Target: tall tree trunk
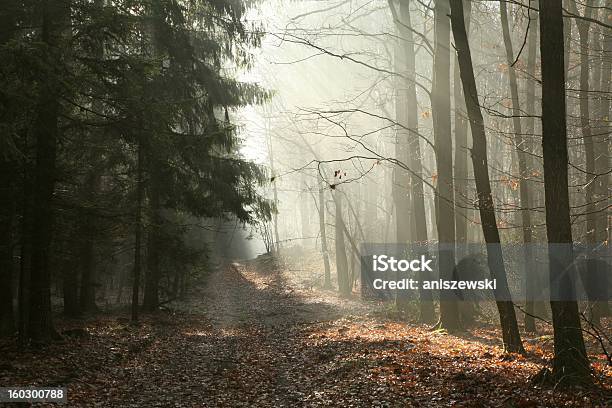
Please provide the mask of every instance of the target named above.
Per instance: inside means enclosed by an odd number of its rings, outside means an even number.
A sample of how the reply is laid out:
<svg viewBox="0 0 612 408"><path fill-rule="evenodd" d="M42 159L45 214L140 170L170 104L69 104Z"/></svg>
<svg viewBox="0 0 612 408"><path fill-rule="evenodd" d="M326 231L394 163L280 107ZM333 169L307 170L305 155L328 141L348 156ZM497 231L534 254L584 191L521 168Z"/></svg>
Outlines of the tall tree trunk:
<svg viewBox="0 0 612 408"><path fill-rule="evenodd" d="M567 294L574 293L575 289L569 275L573 269L572 233L571 228L568 183L568 156L566 126L565 74L563 60L563 20L561 3L545 0L540 0L540 47L542 70L542 114L546 223L549 246L550 280L551 290L555 287ZM591 383L590 368L582 334L577 302L569 299L561 300L551 299L554 335L553 375L557 383ZM563 245L562 250L556 250L555 245Z"/></svg>
<svg viewBox="0 0 612 408"><path fill-rule="evenodd" d="M454 202L453 168L450 105L450 22L448 16L450 12L449 0L436 0L434 11L435 28L434 37L434 75L432 89L432 109L438 182L437 187L438 207L436 221L439 245L438 256L438 265L441 279L451 280L455 264L455 225ZM449 296L442 296L440 303L440 317L439 326L450 331L456 330L460 327L457 302Z"/></svg>
<svg viewBox="0 0 612 408"><path fill-rule="evenodd" d="M419 138L419 130L417 96L416 89L416 61L414 37L411 30L412 26L410 11L410 1L402 0L400 4L399 27L401 37L405 42L406 70L405 74L406 98L406 122L408 130L408 144L407 149L408 163L412 171L410 175L410 186L412 209L412 222L415 232L415 238L417 242L423 244L424 252L427 252L425 245L428 239L424 198L424 190L422 176L421 152ZM435 309L431 291L420 290L419 295L420 299L419 306L419 321L428 324L433 323L435 319ZM429 277L421 276L421 281Z"/></svg>
<svg viewBox="0 0 612 408"><path fill-rule="evenodd" d="M468 241L468 213L466 207L468 200L468 133L469 125L461 83L459 65L455 60L454 69L453 89L454 103L454 111L455 147L454 156L455 200L456 232L456 241L459 245L457 250L459 259L465 254L464 247ZM471 7L471 1L464 2L464 11L466 32L469 38Z"/></svg>
<svg viewBox="0 0 612 408"><path fill-rule="evenodd" d="M319 186L319 191L318 195L319 203L319 222L321 245L321 251L324 263L324 282L323 287L327 289L331 288L331 278L329 256L327 244L327 238L325 220L325 216L326 206L324 194L325 194L325 185L321 182Z"/></svg>
<svg viewBox="0 0 612 408"><path fill-rule="evenodd" d="M139 293L141 270L142 222L142 209L144 197L143 162L143 156L142 135L139 135L137 145L137 153L136 197L135 222L135 229L134 233L135 237L133 278L131 312L131 318L133 322L137 322L139 313Z"/></svg>
<svg viewBox="0 0 612 408"><path fill-rule="evenodd" d="M274 236L275 243L274 248L277 254L279 253L280 249L280 240L278 228L278 207L279 203L278 198L277 185L275 169L275 165L273 151L272 137L271 132L269 126L269 120L267 117L265 120L265 126L267 135L269 163L270 167L271 175L271 181L273 192L273 203L274 207L272 215L273 224Z"/></svg>
<svg viewBox="0 0 612 408"><path fill-rule="evenodd" d="M589 79L590 73L590 47L594 45L590 43L590 23L588 19L592 18L593 0L586 1L584 19L576 19L580 42L580 78L579 87L580 125L585 151L586 170L585 181L585 192L586 242L589 246L588 251L592 251L598 243L598 219L596 199L599 181L595 175L596 169L595 162L596 158L595 147L596 140L591 131ZM591 309L591 321L598 326L601 315L601 305L597 302L588 302ZM593 263L587 261L587 275L592 276L597 273ZM570 9L573 14L580 15L575 0L570 0Z"/></svg>
<svg viewBox="0 0 612 408"><path fill-rule="evenodd" d="M32 192L33 188L32 181L33 176L30 171L31 166L27 156L24 156L21 162L23 173L22 181L23 189L23 194L21 200L21 221L20 230L21 234L20 247L20 262L18 294L18 342L21 346L25 346L29 341L28 327L29 321L30 299L31 256L32 239L30 239L32 220ZM22 146L25 148L28 144L28 134L24 134Z"/></svg>
<svg viewBox="0 0 612 408"><path fill-rule="evenodd" d="M596 203L595 240L598 247L606 242L610 244L612 237L612 227L606 205L610 202L605 200L609 196L610 176L610 151L612 151L612 142L609 136L612 132L612 127L610 119L611 101L608 96L612 90L612 34L598 26L598 31L605 31L605 35L601 35L601 63L597 63L601 77L595 86L601 90L600 100L597 106L597 135L592 137L596 154L595 161L595 172L600 175L594 181L594 194L593 199ZM609 302L597 302L594 317L610 316L611 312ZM605 6L601 11L601 21L612 22L612 0L602 2ZM593 44L593 49L598 49L597 45Z"/></svg>
<svg viewBox="0 0 612 408"><path fill-rule="evenodd" d="M311 237L310 224L310 214L309 202L310 204L308 185L304 174L302 172L301 178L300 189L302 189L300 195L299 204L299 208L301 224L302 247L306 249L307 238Z"/></svg>
<svg viewBox="0 0 612 408"><path fill-rule="evenodd" d="M15 330L15 322L13 306L13 280L14 264L13 260L14 242L14 233L16 210L16 182L18 174L15 170L19 164L15 157L3 152L0 162L0 336L8 336L13 334ZM5 7L4 12L0 14L0 24L3 28L0 32L0 46L5 44L13 37L16 21L16 10ZM0 115L0 121L12 121L13 117Z"/></svg>
<svg viewBox="0 0 612 408"><path fill-rule="evenodd" d="M157 169L159 165L154 159L150 158L148 167L149 171L148 189L150 221L147 231L147 244L146 259L147 261L144 292L143 309L147 311L152 311L156 310L159 304L160 259L161 245L161 232L163 221L160 211L160 185L159 175Z"/></svg>
<svg viewBox="0 0 612 408"><path fill-rule="evenodd" d="M94 209L101 179L97 168L93 166L88 171L85 178L83 196L84 205L80 210L79 216L81 241L80 242L80 263L79 268L81 272L81 280L79 306L83 312L97 312L98 308L95 302L95 245L96 231L95 224ZM102 61L104 57L104 40L101 40L94 45L94 56ZM94 6L98 12L102 13L104 10L104 4L105 0L94 0ZM102 105L100 101L96 100L92 103L92 110L95 112L102 112ZM98 147L93 147L93 155L102 155Z"/></svg>
<svg viewBox="0 0 612 408"><path fill-rule="evenodd" d="M403 75L397 77L395 104L396 120L401 126L396 126L396 148L395 157L401 162L407 164L409 160L410 145L415 131L418 131L418 119L416 101L415 70L414 41L409 27L411 26L408 0L399 1L399 14L393 2L389 2L399 36L395 51L395 70ZM413 222L411 207L411 184L412 178L409 172L397 165L394 169L394 190L396 230L396 240L398 244L406 245L412 240L411 231ZM398 309L403 311L407 310L409 298L404 291L396 291L396 305Z"/></svg>
<svg viewBox="0 0 612 408"><path fill-rule="evenodd" d="M526 94L526 111L529 116L526 120L526 138L523 139L524 145L524 149L530 153L534 153L534 147L531 139L535 134L535 95L536 81L537 35L539 25L539 21L536 13L529 10L529 22L527 68ZM526 313L524 319L524 327L526 332L536 332L535 316L536 314L536 302L534 302L537 287L540 287L540 283L535 273L535 269L526 269ZM530 173L523 177L532 177L534 172L533 160L528 156L526 156L527 168ZM531 207L535 201L533 197L529 196L530 200L525 203L521 201L522 206ZM534 222L531 219L531 214L529 211L530 222ZM523 179L521 183L525 183L528 181ZM527 260L529 268L529 260Z"/></svg>
<svg viewBox="0 0 612 408"><path fill-rule="evenodd" d="M395 95L395 114L396 122L401 126L396 126L395 145L395 157L403 163L408 163L409 128L408 117L410 113L407 105L410 91L408 89L410 85L406 79L408 69L407 64L408 52L405 42L406 31L404 24L410 24L410 21L396 21L396 30L401 38L396 42L394 57L395 72L402 74L396 78ZM396 242L405 246L410 240L410 207L409 203L410 185L410 174L399 166L394 166L393 195L395 203ZM397 19L402 19L397 14L393 3L388 3ZM403 0L399 6L402 7ZM406 305L397 305L401 307Z"/></svg>
<svg viewBox="0 0 612 408"><path fill-rule="evenodd" d="M470 49L465 28L462 0L451 0L451 16L453 33L459 64L466 105L471 126L473 140L472 153L473 166L478 198L478 204L483 232L487 246L487 256L488 264L492 277L497 283L496 298L501 323L504 348L506 352L524 352L520 336L514 308L510 296L497 224L488 171L487 146L484 122L480 108L473 69Z"/></svg>
<svg viewBox="0 0 612 408"><path fill-rule="evenodd" d="M335 240L336 262L336 267L338 286L339 291L341 295L346 296L350 295L350 286L348 272L348 263L344 238L345 228L342 212L342 204L343 198L341 193L337 191L334 191L335 199Z"/></svg>
<svg viewBox="0 0 612 408"><path fill-rule="evenodd" d="M523 240L525 252L524 264L524 269L526 273L531 275L534 270L534 255L532 249L532 225L530 211L530 191L528 178L531 176L530 156L524 151L529 151L528 143L523 135L521 120L521 113L517 80L514 66L512 65L515 59L509 25L506 2L500 2L500 12L504 43L508 67L509 85L511 94L512 108L512 118L514 133L514 139L518 161L519 173L519 191L521 210L521 221ZM533 331L535 327L532 316L530 323L526 329ZM533 305L529 308L533 311Z"/></svg>
<svg viewBox="0 0 612 408"><path fill-rule="evenodd" d="M61 83L57 73L47 73L43 79L33 132L36 144L32 208L32 220L30 236L31 248L30 305L28 327L28 336L35 342L46 342L57 336L53 326L51 309L50 286L49 253L53 230L53 199L55 184L55 174L60 106ZM48 66L62 65L60 49L63 45L63 33L67 26L70 14L70 2L58 2L46 0L42 6L42 41L55 53L47 52Z"/></svg>

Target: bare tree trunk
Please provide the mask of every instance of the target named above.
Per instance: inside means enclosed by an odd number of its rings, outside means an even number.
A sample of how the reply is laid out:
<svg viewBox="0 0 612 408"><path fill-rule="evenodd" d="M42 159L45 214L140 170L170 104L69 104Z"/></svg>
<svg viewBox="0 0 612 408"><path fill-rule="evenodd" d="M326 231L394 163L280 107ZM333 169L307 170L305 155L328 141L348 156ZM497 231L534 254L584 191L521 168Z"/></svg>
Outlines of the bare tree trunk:
<svg viewBox="0 0 612 408"><path fill-rule="evenodd" d="M327 289L331 288L331 278L329 256L327 244L327 238L325 220L325 216L326 206L324 194L325 194L325 185L321 182L319 186L319 191L318 195L319 201L319 222L321 245L321 250L324 263L324 283L323 287Z"/></svg>
<svg viewBox="0 0 612 408"><path fill-rule="evenodd" d="M335 239L336 261L336 268L338 284L338 288L341 295L346 296L350 295L350 286L348 272L348 263L345 244L344 240L345 226L342 213L342 194L336 190L333 194L335 195Z"/></svg>
<svg viewBox="0 0 612 408"><path fill-rule="evenodd" d="M580 125L585 151L586 169L585 192L586 241L589 246L589 255L599 242L601 235L597 233L601 227L598 223L597 204L599 182L598 177L594 176L596 172L596 160L595 145L597 141L591 130L589 79L591 61L589 47L596 45L590 43L590 23L588 19L592 18L593 0L586 1L584 19L576 19L576 24L578 29L580 41L580 86L579 96L580 104ZM602 314L601 302L589 302L591 316L592 323L599 325ZM595 264L587 261L587 275L594 276L598 272L593 268ZM573 14L580 15L576 5L576 0L571 0L570 9Z"/></svg>
<svg viewBox="0 0 612 408"><path fill-rule="evenodd" d="M410 113L407 105L410 91L408 89L410 85L406 79L408 69L407 65L408 51L405 42L406 29L402 24L409 24L409 21L396 21L396 28L400 38L396 43L394 57L395 71L402 74L396 78L395 97L395 114L396 122L401 126L396 126L395 149L395 157L403 163L408 163L409 128L408 117ZM410 207L409 203L410 185L410 173L398 166L394 166L393 195L395 203L396 239L398 244L407 244L410 239ZM389 3L393 13L400 19L395 10L394 3ZM406 306L398 303L400 307ZM399 2L401 7L403 2Z"/></svg>
<svg viewBox="0 0 612 408"><path fill-rule="evenodd" d="M521 121L521 114L517 81L515 69L512 65L514 62L514 55L508 20L507 6L505 2L500 2L500 11L503 36L508 67L509 83L511 93L513 125L515 135L514 139L518 161L519 173L519 188L521 211L521 221L523 240L525 250L524 269L528 275L535 270L533 261L534 257L532 249L532 225L530 213L530 192L529 185L527 180L531 174L530 158L525 152L528 148L523 133ZM529 329L534 329L534 327L530 325Z"/></svg>
<svg viewBox="0 0 612 408"><path fill-rule="evenodd" d="M271 174L271 181L273 192L273 205L274 205L272 217L273 217L273 223L274 235L275 243L274 248L277 254L279 253L280 249L280 241L278 227L278 205L279 205L276 179L274 158L273 151L272 136L269 127L269 120L267 117L265 120L265 125L267 134L268 150L269 162Z"/></svg>
<svg viewBox="0 0 612 408"><path fill-rule="evenodd" d="M612 84L612 36L609 29L601 37L601 52L601 63L597 62L600 79L594 84L601 92L600 98L597 108L597 135L593 136L594 149L596 153L595 160L595 172L600 175L594 181L594 192L593 199L596 204L595 239L597 246L611 242L612 225L610 225L611 218L606 206L610 202L605 199L609 196L611 159L612 141L609 136L612 132L612 128L610 120L611 104L610 95ZM601 11L601 21L612 22L612 0L601 1L605 7ZM609 302L607 301L599 302L595 305L596 309L594 314L600 317L609 316L611 312ZM598 36L603 30L598 26ZM597 45L593 44L593 49L600 49Z"/></svg>
<svg viewBox="0 0 612 408"><path fill-rule="evenodd" d="M454 103L455 133L454 169L455 189L456 241L460 246L458 249L458 258L460 259L465 253L459 249L468 243L468 214L466 209L468 189L468 133L469 125L461 83L459 65L455 60L454 69L453 89ZM470 17L471 11L471 1L469 0L464 3L464 11L466 32L469 38Z"/></svg>
<svg viewBox="0 0 612 408"><path fill-rule="evenodd" d="M432 109L438 181L437 186L438 207L436 221L439 245L438 256L438 265L441 279L452 280L452 275L455 265L455 225L454 202L453 168L450 105L450 22L448 17L450 9L448 0L439 0L435 2L434 15L435 24L434 41L434 75L432 89ZM450 331L456 330L460 327L457 302L449 297L441 297L440 306L440 317L439 326Z"/></svg>
<svg viewBox="0 0 612 408"><path fill-rule="evenodd" d="M488 171L487 146L484 122L480 108L474 75L470 49L465 28L462 0L451 0L451 14L452 26L458 58L466 105L471 126L473 140L472 153L473 164L481 222L487 248L488 265L493 279L497 282L496 298L501 324L504 347L505 351L524 353L513 304L510 297L497 224Z"/></svg>
<svg viewBox="0 0 612 408"><path fill-rule="evenodd" d="M29 338L28 329L30 309L31 263L31 252L32 240L30 239L32 219L32 205L31 203L33 194L32 177L29 170L30 164L26 156L22 160L23 176L22 180L23 188L23 194L21 202L21 222L20 229L21 233L20 252L19 287L18 294L18 343L22 346L27 345ZM28 146L28 135L24 134L22 146Z"/></svg>
<svg viewBox="0 0 612 408"><path fill-rule="evenodd" d="M304 239L300 242L302 242L302 247L306 248L306 238L311 237L310 224L310 219L309 215L310 211L309 205L310 201L308 198L309 193L308 189L308 185L305 177L302 172L301 178L300 189L302 189L300 196L299 202L301 226L301 234Z"/></svg>
<svg viewBox="0 0 612 408"><path fill-rule="evenodd" d="M395 61L395 70L403 75L397 78L395 107L396 111L396 120L401 126L396 127L396 148L395 157L401 162L407 164L410 156L410 147L414 133L418 128L418 119L416 101L415 70L414 41L409 27L411 26L408 0L399 1L399 15L392 0L389 4L396 24L396 28L400 38L396 44ZM397 165L394 169L394 195L395 203L397 244L407 245L413 238L411 232L413 220L410 202L412 193L412 178L409 172ZM406 311L408 304L408 298L405 292L399 290L396 294L396 305L399 310Z"/></svg>
<svg viewBox="0 0 612 408"><path fill-rule="evenodd" d="M529 140L535 135L535 93L536 81L535 77L536 73L537 35L539 24L537 14L529 10L528 56L527 69L527 92L526 111L529 116L526 120L526 138L523 139L523 150L533 153L534 148L533 143ZM524 327L526 332L536 332L535 316L536 314L536 304L534 300L536 289L541 284L538 280L536 275L530 264L531 261L528 258L527 263L526 278L526 313L524 319ZM534 171L533 162L529 156L525 154L525 159L527 163L527 170L530 173L524 175L525 178L532 177ZM535 200L530 194L529 200L525 202L521 200L522 207L531 207ZM525 184L528 180L522 179L521 184ZM530 219L530 223L533 223L530 212L528 212Z"/></svg>
<svg viewBox="0 0 612 408"><path fill-rule="evenodd" d="M410 11L410 1L402 0L400 4L399 27L401 38L405 41L406 71L406 78L404 82L406 87L406 123L408 130L408 140L407 153L409 166L413 170L410 174L410 188L412 208L411 222L414 226L416 241L423 244L426 252L425 244L428 240L427 227L427 220L424 202L424 190L422 176L422 161L419 139L419 129L416 84L416 61L414 37L411 30L412 26ZM419 305L419 321L428 324L434 323L435 317L435 310L431 291L421 289L419 293L420 300ZM421 282L428 277L421 276Z"/></svg>
<svg viewBox="0 0 612 408"><path fill-rule="evenodd" d="M561 3L544 0L540 0L540 48L542 68L542 113L546 222L549 246L550 278L551 289L555 287L567 294L574 293L573 283L568 275L573 269L572 233L570 218L568 183L568 156L566 126L565 74L563 60L563 20ZM582 334L577 302L569 299L563 300L551 299L554 335L553 377L557 383L591 383L589 363ZM555 250L554 245L563 244L562 250Z"/></svg>

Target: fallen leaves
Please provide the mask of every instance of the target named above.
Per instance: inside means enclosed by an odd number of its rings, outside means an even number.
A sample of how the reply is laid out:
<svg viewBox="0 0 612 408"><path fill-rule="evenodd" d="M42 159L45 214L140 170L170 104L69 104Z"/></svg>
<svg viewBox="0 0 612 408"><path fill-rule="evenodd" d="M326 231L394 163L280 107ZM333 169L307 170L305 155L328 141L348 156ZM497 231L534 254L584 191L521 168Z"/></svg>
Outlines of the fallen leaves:
<svg viewBox="0 0 612 408"><path fill-rule="evenodd" d="M66 335L64 342L36 351L22 352L7 344L1 346L0 383L15 385L68 385L70 406L211 406L278 406L477 407L604 406L606 399L602 392L584 390L565 393L531 384L528 379L540 371L550 357L552 346L545 335L525 342L529 356L504 354L500 347L499 330L493 327L480 328L457 336L431 331L426 327L387 318L371 304L337 297L333 292L300 288L284 273L257 270L253 265L234 264L212 275L207 286L189 301L173 304L174 311L143 316L142 325L130 326L121 315L104 315L82 322L60 321L59 326ZM612 374L609 368L597 362L592 365L604 390L610 391Z"/></svg>

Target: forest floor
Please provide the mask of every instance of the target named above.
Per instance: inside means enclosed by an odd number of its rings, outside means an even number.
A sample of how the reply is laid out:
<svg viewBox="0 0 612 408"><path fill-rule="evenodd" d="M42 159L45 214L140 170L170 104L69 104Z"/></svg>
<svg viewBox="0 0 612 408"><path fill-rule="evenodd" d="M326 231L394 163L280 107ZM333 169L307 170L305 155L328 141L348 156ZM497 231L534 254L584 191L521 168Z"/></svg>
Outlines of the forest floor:
<svg viewBox="0 0 612 408"><path fill-rule="evenodd" d="M532 385L529 379L545 365L552 348L550 335L526 340L527 356L504 355L499 345L499 332L493 327L474 330L460 336L430 331L427 327L404 323L385 314L384 309L353 300L339 298L333 292L294 285L286 273L251 262L229 264L210 275L206 285L193 293L188 302L172 305L171 309L142 317L140 326L129 325L127 314L107 313L81 321L60 319L55 323L66 340L36 350L18 351L13 344L0 344L0 385L68 386L69 406L134 407L319 406L366 407L516 407L611 406L612 373L591 344L598 388L565 391Z"/></svg>

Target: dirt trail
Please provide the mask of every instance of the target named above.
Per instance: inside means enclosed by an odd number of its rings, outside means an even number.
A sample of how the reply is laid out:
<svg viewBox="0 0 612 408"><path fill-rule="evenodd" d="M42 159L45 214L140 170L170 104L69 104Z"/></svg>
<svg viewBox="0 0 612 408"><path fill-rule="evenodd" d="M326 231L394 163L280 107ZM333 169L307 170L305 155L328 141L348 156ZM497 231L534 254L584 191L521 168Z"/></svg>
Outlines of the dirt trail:
<svg viewBox="0 0 612 408"><path fill-rule="evenodd" d="M225 366L217 380L216 395L211 395L210 402L214 405L225 403L232 405L297 406L306 405L310 406L340 404L339 398L346 392L350 398L346 405L356 404L368 407L375 398L370 386L359 387L365 379L345 377L357 363L350 359L347 370L344 362L337 353L350 349L350 343L343 343L337 350L332 347L316 347L311 340L314 333L323 332L345 318L351 319L355 311L364 312L357 302L345 300L342 306L331 304L313 293L305 296L303 291L289 286L280 273L274 271L262 272L238 263L232 263L211 277L205 291L207 314L215 332L225 335ZM400 406L404 399L394 395L395 405ZM355 382L351 385L342 386L343 380Z"/></svg>
<svg viewBox="0 0 612 408"><path fill-rule="evenodd" d="M379 308L352 300L338 298L333 292L304 289L273 268L233 262L220 268L209 276L205 287L195 292L187 302L171 304L171 310L143 316L141 326L130 326L126 318L115 314L99 315L88 321L57 321L60 331L84 326L87 336L76 338L67 337L66 342L25 353L7 347L0 355L0 383L18 385L68 386L69 406L98 407L330 407L468 407L605 406L607 397L601 392L580 391L563 394L551 389L540 389L529 384L528 378L539 370L551 351L540 344L529 344L530 358L503 355L499 345L497 328L475 330L461 337L447 335L386 318ZM606 387L610 388L611 373L599 370L599 378L608 378Z"/></svg>

